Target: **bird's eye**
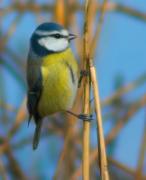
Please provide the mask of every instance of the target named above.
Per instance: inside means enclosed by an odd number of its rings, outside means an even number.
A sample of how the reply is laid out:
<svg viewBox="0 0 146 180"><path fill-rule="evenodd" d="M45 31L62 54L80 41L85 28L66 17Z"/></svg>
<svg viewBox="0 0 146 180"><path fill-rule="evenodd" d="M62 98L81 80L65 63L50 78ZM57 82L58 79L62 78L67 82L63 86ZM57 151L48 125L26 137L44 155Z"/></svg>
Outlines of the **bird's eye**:
<svg viewBox="0 0 146 180"><path fill-rule="evenodd" d="M60 34L55 34L54 37L58 39L62 37L61 36Z"/></svg>

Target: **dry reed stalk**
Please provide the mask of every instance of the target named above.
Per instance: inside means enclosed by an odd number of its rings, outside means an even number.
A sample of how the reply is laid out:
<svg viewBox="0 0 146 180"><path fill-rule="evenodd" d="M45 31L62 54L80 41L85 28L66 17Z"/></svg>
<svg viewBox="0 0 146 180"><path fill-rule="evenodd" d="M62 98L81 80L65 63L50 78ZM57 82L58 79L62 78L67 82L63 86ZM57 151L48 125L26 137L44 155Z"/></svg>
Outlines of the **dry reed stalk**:
<svg viewBox="0 0 146 180"><path fill-rule="evenodd" d="M90 56L93 60L93 58L95 55L95 51L97 47L99 41L99 37L101 32L103 22L105 13L106 12L107 0L104 0L101 6L101 12L99 18L98 25L96 30L95 35L93 39L91 45L91 49Z"/></svg>
<svg viewBox="0 0 146 180"><path fill-rule="evenodd" d="M9 169L12 173L14 177L14 179L28 180L26 179L28 179L22 170L20 165L16 159L15 158L13 154L10 146L8 144L8 147L5 153L5 154L8 159L8 163Z"/></svg>
<svg viewBox="0 0 146 180"><path fill-rule="evenodd" d="M63 148L61 152L60 156L56 170L53 180L54 179L62 178L60 177L60 173L63 174L65 175L63 176L69 176L70 174L67 169L70 169L70 166L73 166L73 161L70 162L71 157L72 155L71 151L73 150L71 149L70 148L70 142L72 142L74 131L74 125L76 122L76 117L68 115L67 116L67 124L64 128L64 132L65 140ZM68 15L67 13L70 8L69 6L71 6L70 1L68 2L69 4L68 9L66 9L66 5L64 1L62 0L58 0L55 6L55 20L61 24L68 27L70 20L71 22L71 18L70 14ZM73 112L77 112L79 108L79 103L75 103L74 107L72 109ZM76 100L80 99L81 95L78 94ZM62 168L64 164L65 167L66 168ZM68 178L66 177L65 177L63 178ZM64 169L64 173L63 170Z"/></svg>
<svg viewBox="0 0 146 180"><path fill-rule="evenodd" d="M134 115L138 110L141 106L142 107L146 105L146 96L144 95L139 101L135 103L128 109L126 114L120 119L119 120L115 126L113 127L111 131L107 136L105 140L107 146L117 135L118 135L120 131L124 126L130 119L130 117ZM90 165L98 158L99 152L98 154L98 149L96 149L91 152L90 161ZM81 165L73 174L71 177L71 179L77 179L81 174L81 169L82 171ZM129 112L130 110L130 114Z"/></svg>
<svg viewBox="0 0 146 180"><path fill-rule="evenodd" d="M26 99L25 97L20 108L19 109L18 113L17 113L15 122L11 128L8 135L9 138L13 136L19 128L23 121L25 120L26 116L26 109L25 111L26 107Z"/></svg>
<svg viewBox="0 0 146 180"><path fill-rule="evenodd" d="M83 180L89 180L89 154L90 138L89 140L90 136L90 122L88 121L84 121L83 124L83 155L82 159L83 158L82 162ZM84 114L89 114L89 104L90 98L89 100L90 94L89 85L87 81L85 87L85 92L84 107Z"/></svg>
<svg viewBox="0 0 146 180"><path fill-rule="evenodd" d="M90 122L88 121L84 121L83 124L83 147L82 164L82 172L83 180L89 180L89 154L90 136ZM83 44L83 68L87 70L88 72L89 66L88 56L89 54L89 45L88 47L89 41L89 29L88 25L89 11L89 4L91 4L91 2L90 0L86 0L85 3L85 16L84 27ZM83 113L85 114L89 114L90 100L90 84L89 77L86 77L84 84L84 96Z"/></svg>
<svg viewBox="0 0 146 180"><path fill-rule="evenodd" d="M9 143L8 139L1 137L0 136L0 140L2 143L0 147L0 156L5 155L8 160L8 165L9 169L12 173L14 175L17 177L18 177L18 179L26 180L27 179L20 167L20 165L18 165L18 163L14 157L12 153L12 149Z"/></svg>
<svg viewBox="0 0 146 180"><path fill-rule="evenodd" d="M85 4L85 15L84 34L84 59L86 59L86 70L90 69L91 83L92 81L93 90L95 105L95 109L97 120L98 129L97 133L98 135L99 149L100 165L101 179L106 180L110 179L109 178L107 166L106 149L105 151L104 135L102 125L101 111L100 107L100 103L98 90L98 86L96 78L96 73L95 69L92 64L92 58L91 60L90 56L92 57L94 50L91 50L90 55L89 54L89 41L88 37L89 37L88 33L89 33L88 27L89 5L89 1L86 1ZM89 126L89 122L84 122L83 131L84 129L83 140L83 178L89 179ZM89 78L87 82L86 80L85 89L85 95L84 112L85 114L89 114L89 107L90 89L90 85ZM97 40L99 36L100 30L101 32L101 25L103 21L103 17L105 10L105 4L107 1L105 0L103 4L102 12L99 20L100 23L95 35L96 38L95 39ZM94 48L90 48L92 49L95 49L96 45L95 41L94 40L92 44ZM91 5L91 0L90 3Z"/></svg>
<svg viewBox="0 0 146 180"><path fill-rule="evenodd" d="M14 2L9 6L5 8L1 9L0 10L0 16L4 16L14 11L15 12L25 13L26 11L30 11L34 13L49 12L54 12L54 7L51 3L49 6L45 4L37 5L39 4L33 3L26 3ZM125 5L117 3L112 2L108 2L106 6L106 11L111 12L123 13L124 14L143 21L146 21L146 13ZM84 9L84 7L78 3L75 2L73 7L74 11L79 11ZM95 6L96 10L99 11L101 10L101 6L98 2Z"/></svg>
<svg viewBox="0 0 146 180"><path fill-rule="evenodd" d="M66 139L65 139L63 148L61 153L60 156L57 166L54 177L52 178L55 180L57 180L60 172L61 167L62 167L66 152L68 144L68 143L70 139L71 134L68 132L67 135Z"/></svg>
<svg viewBox="0 0 146 180"><path fill-rule="evenodd" d="M108 180L109 178L107 163L106 150L104 139L104 134L102 124L102 120L101 111L99 95L98 88L99 90L98 85L98 83L96 77L96 71L93 65L91 64L90 67L91 80L93 88L94 98L95 106L95 110L97 122L97 132L98 136L99 152L99 161L100 167L101 179L104 180ZM92 63L92 59L91 62Z"/></svg>
<svg viewBox="0 0 146 180"><path fill-rule="evenodd" d="M55 10L55 20L60 23L60 24L65 25L65 4L64 0L58 0L56 1Z"/></svg>
<svg viewBox="0 0 146 180"><path fill-rule="evenodd" d="M8 179L7 175L7 171L2 161L0 159L0 171L1 179L3 180L7 180Z"/></svg>
<svg viewBox="0 0 146 180"><path fill-rule="evenodd" d="M108 160L109 164L115 166L115 167L120 169L126 173L127 173L132 176L134 177L135 175L135 170L129 167L128 167L125 165L117 161L110 157L108 157Z"/></svg>
<svg viewBox="0 0 146 180"><path fill-rule="evenodd" d="M12 36L16 30L17 26L20 21L22 17L22 14L18 14L20 15L17 15L15 19L14 19L12 23L8 29L8 30L4 36L3 37L3 48L7 42L8 41L11 36L12 38Z"/></svg>
<svg viewBox="0 0 146 180"><path fill-rule="evenodd" d="M1 109L5 109L6 111L15 112L16 112L16 107L15 107L11 105L6 102L2 101L0 101L0 107Z"/></svg>
<svg viewBox="0 0 146 180"><path fill-rule="evenodd" d="M142 140L140 149L138 162L137 166L137 170L135 179L144 179L142 178L143 176L144 163L146 152L146 121L145 119L144 130Z"/></svg>
<svg viewBox="0 0 146 180"><path fill-rule="evenodd" d="M101 179L104 180L108 180L109 178L107 159L106 154L106 150L104 138L104 134L102 124L102 119L100 103L99 93L98 82L96 78L96 71L94 66L93 65L93 59L92 59L95 53L95 50L99 41L99 37L101 30L102 25L104 17L107 0L104 0L102 5L101 8L101 13L99 19L98 26L96 30L95 36L92 41L91 46L90 56L89 60L90 66L90 73L92 85L94 97L95 110L97 122L97 131L98 143L99 159L99 163Z"/></svg>
<svg viewBox="0 0 146 180"><path fill-rule="evenodd" d="M136 88L137 88L141 85L145 83L146 79L146 74L142 74L139 78L132 82L122 87L118 90L112 95L111 95L101 102L102 107L103 106L108 105L117 98L118 98L124 94L129 92L130 91L131 91Z"/></svg>
<svg viewBox="0 0 146 180"><path fill-rule="evenodd" d="M6 139L1 139L0 138L1 142L3 140L3 142L0 146L0 156L1 156L5 153L8 148L8 143Z"/></svg>
<svg viewBox="0 0 146 180"><path fill-rule="evenodd" d="M127 111L124 116L120 118L113 128L112 128L110 132L106 138L106 142L107 144L113 140L121 129L124 127L125 123L127 123L130 117L131 117L138 111L140 107L142 107L146 105L146 95L145 95L137 102L132 104L130 108Z"/></svg>
<svg viewBox="0 0 146 180"><path fill-rule="evenodd" d="M127 111L127 113L121 118L119 120L116 125L112 128L110 133L107 136L105 140L105 141L107 145L118 135L120 131L129 120L131 120L130 117L134 115L139 109L140 108L145 106L146 104L146 95L144 95L141 99L134 103L132 105ZM90 164L92 164L98 157L98 149L96 149L91 152L90 160ZM77 179L81 174L81 165L73 174L71 177L73 179Z"/></svg>

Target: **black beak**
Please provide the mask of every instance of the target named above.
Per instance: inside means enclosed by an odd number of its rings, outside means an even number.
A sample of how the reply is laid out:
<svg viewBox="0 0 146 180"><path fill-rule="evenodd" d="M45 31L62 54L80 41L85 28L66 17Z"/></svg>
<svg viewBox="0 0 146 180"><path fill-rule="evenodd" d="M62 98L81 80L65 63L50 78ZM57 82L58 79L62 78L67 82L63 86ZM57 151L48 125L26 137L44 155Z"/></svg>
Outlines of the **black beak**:
<svg viewBox="0 0 146 180"><path fill-rule="evenodd" d="M73 34L69 34L69 41L74 39L78 37L77 36Z"/></svg>

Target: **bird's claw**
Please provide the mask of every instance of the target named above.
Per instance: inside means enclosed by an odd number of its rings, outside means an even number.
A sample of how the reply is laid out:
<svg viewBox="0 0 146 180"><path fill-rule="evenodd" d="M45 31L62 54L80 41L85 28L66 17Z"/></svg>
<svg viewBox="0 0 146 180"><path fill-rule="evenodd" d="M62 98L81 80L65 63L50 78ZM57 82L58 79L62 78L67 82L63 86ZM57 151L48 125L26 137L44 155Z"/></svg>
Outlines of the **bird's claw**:
<svg viewBox="0 0 146 180"><path fill-rule="evenodd" d="M86 121L91 122L89 121L94 120L93 117L93 115L91 113L90 115L86 114L80 114L78 115L70 111L65 111L68 113L84 121Z"/></svg>
<svg viewBox="0 0 146 180"><path fill-rule="evenodd" d="M80 114L79 113L78 118L84 121L89 121L89 123L92 119L93 121L93 115L91 113L90 115L86 114Z"/></svg>

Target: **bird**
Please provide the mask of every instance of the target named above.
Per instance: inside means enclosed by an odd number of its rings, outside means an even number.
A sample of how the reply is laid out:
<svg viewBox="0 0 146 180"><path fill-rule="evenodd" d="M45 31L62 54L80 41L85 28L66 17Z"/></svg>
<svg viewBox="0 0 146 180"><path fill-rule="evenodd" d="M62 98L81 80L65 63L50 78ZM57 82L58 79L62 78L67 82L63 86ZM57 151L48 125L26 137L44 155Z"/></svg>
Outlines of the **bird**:
<svg viewBox="0 0 146 180"><path fill-rule="evenodd" d="M40 137L43 118L58 112L64 112L62 111L70 112L69 110L71 109L74 103L77 92L78 82L78 74L79 70L77 61L70 47L70 42L77 37L69 31L61 25L57 23L53 22L44 22L37 27L32 34L30 40L30 44L27 61L27 71L26 75L27 83L27 108L29 113L29 117L28 124L33 117L36 126L33 139L33 150L37 149L39 142Z"/></svg>

